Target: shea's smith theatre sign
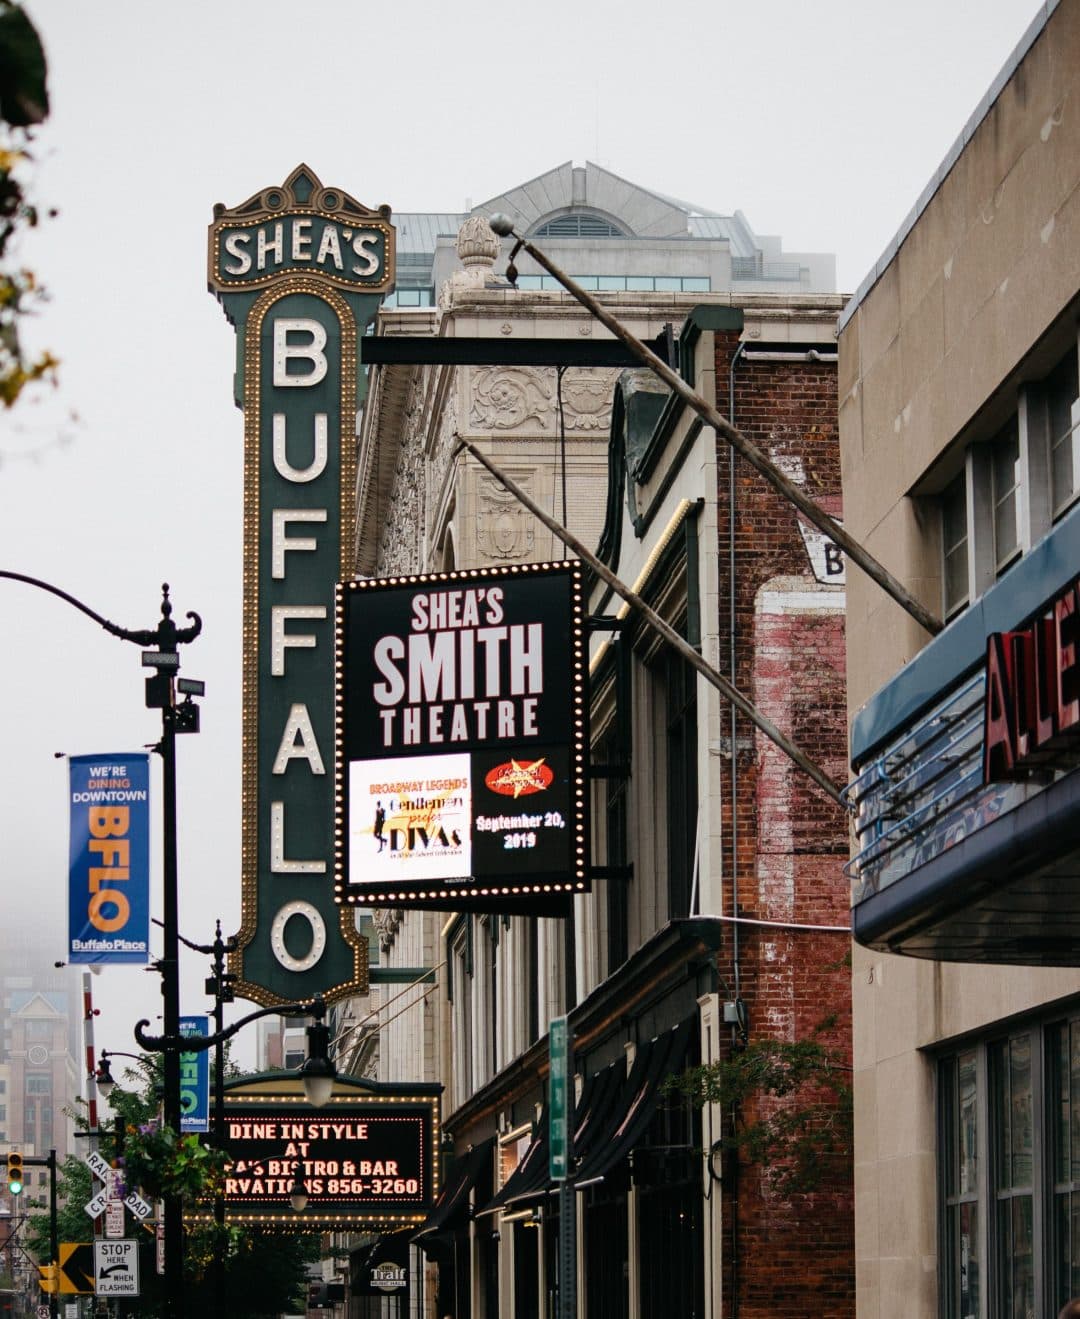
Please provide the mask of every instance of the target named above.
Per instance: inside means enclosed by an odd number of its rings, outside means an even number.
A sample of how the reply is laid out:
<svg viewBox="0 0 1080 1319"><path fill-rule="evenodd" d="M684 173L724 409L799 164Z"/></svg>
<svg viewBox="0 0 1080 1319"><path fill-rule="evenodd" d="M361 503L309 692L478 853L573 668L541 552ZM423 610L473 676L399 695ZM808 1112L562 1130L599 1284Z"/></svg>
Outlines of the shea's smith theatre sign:
<svg viewBox="0 0 1080 1319"><path fill-rule="evenodd" d="M463 899L493 907L581 892L586 886L584 756L584 670L580 565L567 563L348 582L338 598L339 707L337 894L347 903L403 905L411 901L447 905Z"/></svg>

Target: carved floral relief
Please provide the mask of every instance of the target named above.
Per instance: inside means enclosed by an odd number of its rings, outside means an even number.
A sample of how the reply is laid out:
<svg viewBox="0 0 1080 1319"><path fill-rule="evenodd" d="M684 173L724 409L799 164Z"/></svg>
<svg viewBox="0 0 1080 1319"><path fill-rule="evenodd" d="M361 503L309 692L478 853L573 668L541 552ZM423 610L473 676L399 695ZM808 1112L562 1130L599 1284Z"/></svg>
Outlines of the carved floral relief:
<svg viewBox="0 0 1080 1319"><path fill-rule="evenodd" d="M517 428L533 420L542 430L547 428L552 409L553 388L538 371L524 368L486 367L473 372L470 422L478 428L502 430Z"/></svg>
<svg viewBox="0 0 1080 1319"><path fill-rule="evenodd" d="M482 553L490 559L502 561L525 558L532 554L535 543L535 518L504 487L492 478L481 478L478 483L476 532L478 545ZM515 475L514 480L528 491L530 485L528 478Z"/></svg>

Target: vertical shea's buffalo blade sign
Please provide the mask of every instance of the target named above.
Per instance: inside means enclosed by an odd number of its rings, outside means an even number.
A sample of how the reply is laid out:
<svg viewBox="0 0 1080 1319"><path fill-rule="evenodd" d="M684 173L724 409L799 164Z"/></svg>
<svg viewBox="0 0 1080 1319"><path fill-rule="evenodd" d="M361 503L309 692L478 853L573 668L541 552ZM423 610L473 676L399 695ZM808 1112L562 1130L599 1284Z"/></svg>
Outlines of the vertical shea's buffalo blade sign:
<svg viewBox="0 0 1080 1319"><path fill-rule="evenodd" d="M463 900L495 910L538 898L584 891L587 886L585 787L585 672L581 567L575 562L347 582L339 588L339 848L335 873L343 903L452 905Z"/></svg>
<svg viewBox="0 0 1080 1319"><path fill-rule="evenodd" d="M237 331L236 401L244 413L245 449L242 920L233 966L237 993L267 1006L322 994L332 999L367 988L367 951L350 912L335 902L333 889L334 695L333 603L335 582L351 574L356 415L360 400L358 342L394 279L394 235L388 206L373 212L338 188L324 187L308 167L300 165L281 186L267 188L236 208L216 207L209 240L209 284Z"/></svg>
<svg viewBox="0 0 1080 1319"><path fill-rule="evenodd" d="M150 960L149 941L150 904L149 899L149 758L145 753L74 756L69 761L69 960L74 963L146 963Z"/></svg>

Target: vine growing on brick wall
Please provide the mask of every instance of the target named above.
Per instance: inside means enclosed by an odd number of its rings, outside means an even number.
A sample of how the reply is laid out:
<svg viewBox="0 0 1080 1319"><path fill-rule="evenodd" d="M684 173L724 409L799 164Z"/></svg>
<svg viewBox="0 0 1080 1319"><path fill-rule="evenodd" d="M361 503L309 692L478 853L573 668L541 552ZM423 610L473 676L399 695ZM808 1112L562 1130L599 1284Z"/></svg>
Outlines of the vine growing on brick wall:
<svg viewBox="0 0 1080 1319"><path fill-rule="evenodd" d="M773 1191L785 1196L810 1193L830 1184L850 1166L853 1150L853 1116L851 1068L839 1051L824 1038L837 1024L834 1016L820 1021L809 1038L789 1042L769 1038L756 1039L733 1051L727 1059L689 1069L666 1083L668 1090L682 1093L699 1107L710 1103L719 1105L726 1116L721 1144L728 1153L760 1167Z"/></svg>

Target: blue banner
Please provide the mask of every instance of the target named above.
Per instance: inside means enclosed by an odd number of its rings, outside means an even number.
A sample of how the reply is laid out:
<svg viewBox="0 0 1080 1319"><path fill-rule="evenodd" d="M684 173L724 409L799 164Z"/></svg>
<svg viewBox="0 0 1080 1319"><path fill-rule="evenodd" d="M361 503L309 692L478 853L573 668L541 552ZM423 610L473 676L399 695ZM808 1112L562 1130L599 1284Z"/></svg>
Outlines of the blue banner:
<svg viewBox="0 0 1080 1319"><path fill-rule="evenodd" d="M209 1128L209 1051L181 1052L180 1057L180 1085L181 1133L207 1132ZM208 1034L208 1018L204 1016L182 1016L179 1020L179 1031L182 1036Z"/></svg>
<svg viewBox="0 0 1080 1319"><path fill-rule="evenodd" d="M150 959L149 925L150 921L149 756L144 753L120 755L78 756L69 759L70 844L69 849L69 961L73 963L148 963Z"/></svg>

